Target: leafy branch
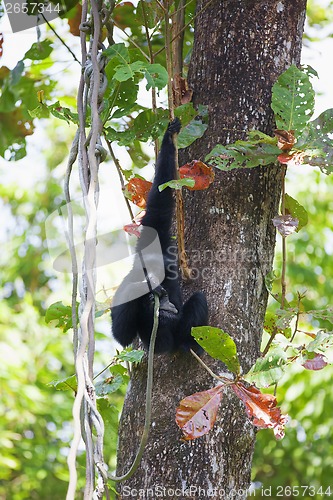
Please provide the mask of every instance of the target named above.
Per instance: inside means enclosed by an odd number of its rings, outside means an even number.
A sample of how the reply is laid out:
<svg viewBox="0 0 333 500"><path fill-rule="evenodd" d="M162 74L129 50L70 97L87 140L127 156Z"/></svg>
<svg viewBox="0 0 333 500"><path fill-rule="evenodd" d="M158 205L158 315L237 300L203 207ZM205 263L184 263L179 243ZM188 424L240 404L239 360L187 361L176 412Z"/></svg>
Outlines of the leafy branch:
<svg viewBox="0 0 333 500"><path fill-rule="evenodd" d="M254 385L246 386L246 382L260 387L276 386L290 364L297 363L307 370L322 370L328 363L326 356L327 349L333 345L333 332L320 330L316 333L304 333L312 340L301 344L296 343L297 334L301 332L299 324L302 315L309 314L328 320L333 324L333 315L330 308L319 311L305 311L302 304L305 294L297 293L297 301L289 303L287 299L287 238L292 234L301 230L308 222L307 212L296 200L286 193L285 186L287 167L307 163L314 166L318 166L327 174L333 172L333 110L327 110L315 120L310 121L314 108L314 93L310 79L317 73L308 66L301 69L292 66L282 74L272 88L272 108L274 112L277 128L273 138L257 130L249 131L248 140L240 140L226 146L218 145L206 156L206 161L211 165L226 171L238 168L251 168L279 163L282 169L281 210L272 221L282 238L282 256L280 290L273 293L273 285L276 278L274 274L268 275L265 279L267 290L280 305L275 314L267 313L264 328L270 335L269 339L260 357L247 374L241 375L236 346L230 336L221 330L210 327L193 328L192 334L200 345L214 358L222 361L233 375L234 383L226 382L225 378L215 374L209 368L196 354L192 353L211 376L219 381L218 385L212 389L185 398L178 407L176 421L185 434L184 439L194 439L208 432L214 423L224 390L229 385L245 405L247 413L257 427L272 427L277 437L283 437L283 429L286 419L276 406L275 396L266 397Z"/></svg>

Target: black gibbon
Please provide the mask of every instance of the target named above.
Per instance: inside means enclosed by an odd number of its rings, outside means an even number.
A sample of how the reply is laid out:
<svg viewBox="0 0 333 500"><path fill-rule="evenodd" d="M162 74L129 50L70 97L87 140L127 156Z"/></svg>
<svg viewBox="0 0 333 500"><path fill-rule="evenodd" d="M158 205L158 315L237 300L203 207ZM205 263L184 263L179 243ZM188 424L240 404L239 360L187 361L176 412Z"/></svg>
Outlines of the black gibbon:
<svg viewBox="0 0 333 500"><path fill-rule="evenodd" d="M206 297L202 292L196 292L183 304L178 273L178 262L177 253L170 234L174 211L174 202L172 189L168 187L160 193L158 186L175 178L175 148L172 137L180 132L181 122L177 118L169 124L164 136L156 164L154 181L147 202L146 212L142 220L142 230L137 243L133 268L121 283L116 292L111 310L113 336L124 347L132 343L137 334L148 349L153 326L154 292L160 297L160 304L159 323L155 346L155 353L161 353L192 349L201 352L199 347L191 335L191 327L208 325L208 309ZM154 246L154 236L159 240L158 251L151 250Z"/></svg>

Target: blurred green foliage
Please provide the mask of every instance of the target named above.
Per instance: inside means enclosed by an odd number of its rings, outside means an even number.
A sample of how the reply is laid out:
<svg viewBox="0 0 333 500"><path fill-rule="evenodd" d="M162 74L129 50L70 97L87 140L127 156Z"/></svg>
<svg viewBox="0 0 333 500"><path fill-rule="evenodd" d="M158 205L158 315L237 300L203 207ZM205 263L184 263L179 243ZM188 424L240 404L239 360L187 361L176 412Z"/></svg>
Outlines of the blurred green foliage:
<svg viewBox="0 0 333 500"><path fill-rule="evenodd" d="M0 260L0 350L1 354L0 373L1 398L0 407L0 498L4 500L45 499L63 500L66 496L69 476L66 462L73 433L72 409L75 394L70 390L64 391L50 384L55 380L64 379L74 374L71 329L66 333L52 323L49 327L45 321L46 306L52 302L54 295L62 286L65 302L70 295L70 281L65 275L55 274L51 267L46 244L45 219L62 201L62 188L54 162L54 156L61 162L64 157L59 151L52 156L50 150L46 156L51 159L47 167L40 165L39 181L32 187L25 187L18 177L16 184L2 185L0 189L0 206L5 218L0 236L2 240ZM115 463L118 417L124 394L124 386L110 396L106 395L98 402L106 423L105 444L105 458L112 471L115 467ZM103 354L103 343L111 344L108 336L97 333L100 350L96 357L96 370L101 371L111 360ZM83 487L85 479L85 457L82 444L78 462L78 492ZM113 377L109 370L102 375ZM60 150L64 150L59 138ZM58 128L54 127L51 136ZM6 172L1 168L4 178ZM54 238L60 237L55 233Z"/></svg>
<svg viewBox="0 0 333 500"><path fill-rule="evenodd" d="M308 0L307 7L307 21L310 27L323 28L330 25L333 21L333 4L332 0L325 2L318 0ZM306 30L306 36L310 38L309 34ZM332 36L333 33L332 26L330 30ZM325 31L325 37L327 34Z"/></svg>
<svg viewBox="0 0 333 500"><path fill-rule="evenodd" d="M59 391L50 382L67 378L74 373L71 334L44 323L45 305L54 302L55 274L47 267L44 220L62 201L62 186L53 171L68 153L69 131L58 135L55 127L50 133L51 141L56 145L45 152L48 169L41 168L39 179L33 189L22 186L19 177L14 185L0 186L0 206L4 214L1 237L8 241L2 245L0 257L0 349L2 360L0 366L0 498L4 500L63 500L66 496L68 476L66 460L72 435L72 416L73 392ZM333 466L332 411L333 402L332 366L315 373L296 367L285 375L276 393L283 409L291 418L283 441L276 441L270 431L259 431L253 467L253 480L259 486L270 487L299 485L330 486ZM333 282L332 262L333 246L333 179L313 170L301 168L287 173L290 183L286 190L305 207L309 215L309 224L298 233L288 239L288 291L307 291L304 303L308 309L321 309L332 302ZM75 110L73 99L59 95L58 82L48 74L58 56L44 49L42 61L23 60L11 72L5 67L0 67L0 154L7 159L18 160L26 155L26 137L35 131L31 111L41 106L36 92L41 91L43 102L59 101ZM105 456L111 470L115 467L118 412L123 398L123 389L100 400L99 407L106 425L105 442ZM318 38L315 28L325 28L325 36L330 35L333 18L332 0L325 7L317 0L308 0L307 40ZM132 39L147 52L144 33L135 17L127 14L125 2L118 10L116 22L133 33ZM138 141L134 141L128 153L141 167L148 161ZM188 63L193 41L193 30L186 29L184 57ZM110 340L100 335L96 361L102 369L108 362L102 357L103 344ZM147 10L148 26L154 27L158 21L151 11L151 2L139 2ZM119 106L132 96L135 105L137 89L132 81L132 93L119 93ZM163 39L157 29L152 38L153 51L163 48ZM84 484L84 452L79 455L79 488ZM193 19L195 2L190 2L186 14L186 23ZM165 53L161 51L154 62L165 65ZM313 321L313 328L330 327L326 322ZM66 75L67 63L62 65L62 78ZM4 7L0 0L0 18ZM51 47L57 50L54 39ZM276 265L281 260L277 254Z"/></svg>
<svg viewBox="0 0 333 500"><path fill-rule="evenodd" d="M277 487L311 485L325 489L332 485L333 457L333 437L332 433L333 419L332 407L333 403L333 366L329 366L319 372L309 371L294 365L282 379L277 391L277 397L284 413L288 413L290 420L286 428L285 438L279 442L275 440L271 432L261 430L258 434L253 465L252 478L258 488L255 498L261 498L260 493L262 487L267 488L272 486L272 491L277 491ZM288 285L288 292L306 291L304 302L306 309L318 309L332 304L333 294L333 269L332 265L333 243L333 177L324 175L305 166L288 172L287 191L305 207L309 216L309 223L300 232L289 237L287 241L288 259L287 273ZM303 320L300 326L300 330L313 331L326 327L332 331L332 324L314 319L310 325ZM279 268L281 258L278 244L275 267ZM278 306L272 302L270 308L273 312ZM306 495L302 498L311 498Z"/></svg>

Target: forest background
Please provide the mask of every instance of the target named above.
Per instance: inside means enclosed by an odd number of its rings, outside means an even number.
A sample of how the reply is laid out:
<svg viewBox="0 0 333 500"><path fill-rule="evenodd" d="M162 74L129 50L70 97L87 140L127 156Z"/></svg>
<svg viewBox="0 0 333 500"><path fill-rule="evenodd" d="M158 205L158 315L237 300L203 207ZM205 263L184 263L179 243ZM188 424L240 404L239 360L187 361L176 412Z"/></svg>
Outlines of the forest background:
<svg viewBox="0 0 333 500"><path fill-rule="evenodd" d="M0 380L3 394L0 406L0 498L23 499L65 498L68 483L67 456L72 434L72 393L54 389L51 382L70 376L73 372L73 364L71 332L66 332L45 323L45 312L49 305L58 301L69 304L71 292L69 276L54 271L46 244L45 219L56 210L63 198L62 181L66 167L66 160L74 131L69 125L55 118L39 125L27 142L27 156L15 162L0 160L1 185L0 190L1 226L0 239L2 250L0 260L0 349L1 355ZM278 388L278 399L283 402L282 410L291 416L285 438L276 442L267 430L258 434L253 467L253 481L256 486L284 485L290 486L303 484L326 488L331 485L331 474L333 466L332 409L333 403L332 366L317 373L295 368L285 376ZM332 301L333 277L331 262L333 251L333 178L320 175L316 170L309 168L306 175L299 175L295 169L288 176L287 191L306 207L311 221L298 235L289 240L288 278L293 289L307 290L307 304L310 309L325 307ZM320 76L312 82L317 92L315 117L325 109L333 107L333 98L329 60L333 46L333 3L326 1L309 1L302 62L313 66ZM41 27L53 41L54 50L50 58L34 65L34 71L50 72L49 86L52 91L65 96L61 102L75 106L76 68L73 59L61 43L55 39L47 26ZM0 30L4 38L1 65L12 69L36 40L36 30L11 34L7 18L3 16ZM111 338L109 322L103 316L98 322L96 369L105 367L116 350ZM107 423L108 438L106 452L111 469L115 465L116 427L124 393L123 386L116 394L117 403ZM119 193L117 174L106 170L101 173L104 192ZM55 20L52 24L65 40L68 27ZM122 197L114 195L119 215L126 221L126 207L119 209ZM144 148L141 162L146 163L152 156L152 149ZM147 179L153 173L151 160L149 166L139 170ZM79 55L79 42L71 43L71 50ZM127 156L121 160L131 167L131 157ZM101 288L99 302L106 299ZM84 474L78 479L84 482Z"/></svg>

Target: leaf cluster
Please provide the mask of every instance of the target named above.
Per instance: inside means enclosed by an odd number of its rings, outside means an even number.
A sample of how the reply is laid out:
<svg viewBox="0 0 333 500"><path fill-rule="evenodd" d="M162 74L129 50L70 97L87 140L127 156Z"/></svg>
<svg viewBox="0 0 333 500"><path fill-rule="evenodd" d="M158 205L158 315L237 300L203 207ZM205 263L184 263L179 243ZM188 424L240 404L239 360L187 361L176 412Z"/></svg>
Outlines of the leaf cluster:
<svg viewBox="0 0 333 500"><path fill-rule="evenodd" d="M216 145L206 157L206 161L222 170L230 170L236 168L251 168L259 166L274 164L278 160L282 163L299 165L303 163L319 167L326 175L333 172L333 141L332 137L333 127L333 110L329 109L322 113L317 119L310 121L314 111L315 93L310 79L318 75L311 67L305 66L300 69L292 64L277 80L272 89L272 108L278 132L282 131L292 133L295 138L294 145L286 149L285 145L280 144L277 137L272 138L259 131L250 131L246 141L239 141L225 146ZM280 154L281 150L289 152L285 156Z"/></svg>

